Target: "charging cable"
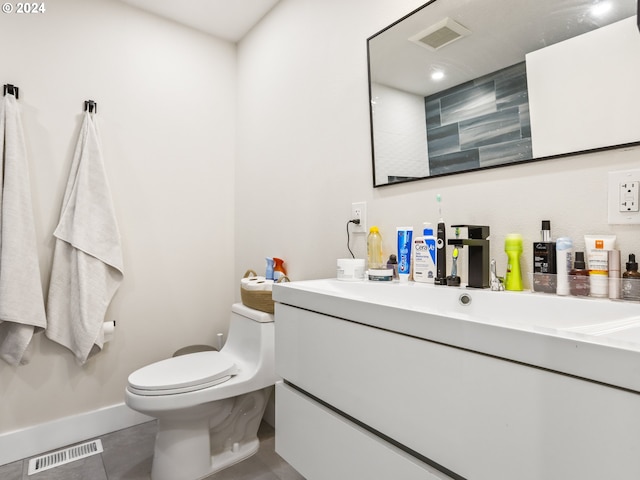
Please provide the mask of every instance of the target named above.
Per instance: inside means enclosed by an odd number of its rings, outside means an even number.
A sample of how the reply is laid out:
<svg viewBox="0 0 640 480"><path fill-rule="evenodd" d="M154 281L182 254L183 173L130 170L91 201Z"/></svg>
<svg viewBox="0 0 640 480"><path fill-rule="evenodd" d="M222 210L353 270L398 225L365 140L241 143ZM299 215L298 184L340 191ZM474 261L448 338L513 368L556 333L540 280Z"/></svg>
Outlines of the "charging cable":
<svg viewBox="0 0 640 480"><path fill-rule="evenodd" d="M349 224L354 223L352 224L359 225L360 223L360 219L352 219L347 222L346 226L347 236L347 247L353 259L354 258L355 260L355 256L353 253L350 248L350 239Z"/></svg>

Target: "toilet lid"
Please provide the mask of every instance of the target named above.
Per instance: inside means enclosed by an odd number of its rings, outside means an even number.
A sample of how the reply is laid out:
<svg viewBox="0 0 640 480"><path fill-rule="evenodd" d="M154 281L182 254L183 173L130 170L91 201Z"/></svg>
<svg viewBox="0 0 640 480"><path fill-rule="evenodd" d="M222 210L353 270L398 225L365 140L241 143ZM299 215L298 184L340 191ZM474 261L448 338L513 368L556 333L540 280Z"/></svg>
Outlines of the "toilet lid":
<svg viewBox="0 0 640 480"><path fill-rule="evenodd" d="M162 395L176 393L182 393L201 389L225 382L239 372L232 357L216 351L206 351L174 357L151 364L132 373L128 378L129 390L135 393L143 395Z"/></svg>

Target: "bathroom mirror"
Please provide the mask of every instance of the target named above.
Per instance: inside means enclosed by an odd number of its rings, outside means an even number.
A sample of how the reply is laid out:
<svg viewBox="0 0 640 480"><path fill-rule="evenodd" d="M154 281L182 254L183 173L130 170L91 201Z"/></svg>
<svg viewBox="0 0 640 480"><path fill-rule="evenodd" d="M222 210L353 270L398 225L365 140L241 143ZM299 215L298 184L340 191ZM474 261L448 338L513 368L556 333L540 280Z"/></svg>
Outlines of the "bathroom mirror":
<svg viewBox="0 0 640 480"><path fill-rule="evenodd" d="M640 87L640 33L636 23L636 0L433 0L368 39L369 83L374 187L433 177L640 143Z"/></svg>

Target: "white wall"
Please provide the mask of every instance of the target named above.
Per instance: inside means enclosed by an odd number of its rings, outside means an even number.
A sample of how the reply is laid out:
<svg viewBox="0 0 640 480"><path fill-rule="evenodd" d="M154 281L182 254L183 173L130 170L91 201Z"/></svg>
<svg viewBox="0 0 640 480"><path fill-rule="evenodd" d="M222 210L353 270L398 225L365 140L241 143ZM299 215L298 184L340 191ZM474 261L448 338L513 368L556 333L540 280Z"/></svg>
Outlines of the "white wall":
<svg viewBox="0 0 640 480"><path fill-rule="evenodd" d="M235 46L112 1L58 0L46 3L47 12L40 15L0 15L0 43L4 45L0 70L0 82L18 85L29 158L43 286L47 292L53 244L52 233L59 217L62 197L79 128L84 99L98 101L97 122L101 132L105 162L122 237L126 275L106 317L118 321L114 340L83 368L77 365L70 352L39 334L34 339L32 361L28 366L12 367L0 361L0 433L121 403L128 373L147 363L167 357L184 345L213 342L217 332L227 330L230 303L234 300L235 286L229 277L233 270L235 117Z"/></svg>
<svg viewBox="0 0 640 480"><path fill-rule="evenodd" d="M503 245L506 234L519 231L527 241L522 259L525 271L531 272L532 242L538 240L541 220L551 219L553 236L572 235L578 249L584 248L583 233L617 233L624 260L629 252L640 253L639 226L611 226L607 224L607 171L637 167L639 149L625 149L513 166L373 189L370 154L366 50L366 38L422 4L421 0L284 0L239 46L239 125L238 166L243 175L238 181L236 203L238 254L236 261L236 274L250 266L261 266L267 254L279 255L286 260L293 280L335 276L335 259L347 256L345 227L352 201L367 201L369 225L377 224L381 228L385 252L393 252L396 225L421 226L423 221L437 222L436 193L443 195L442 212L447 223L487 224L492 228L491 255L497 259L499 273L504 274L507 265ZM363 235L351 240L357 256L364 257L366 250ZM460 263L467 265L463 250Z"/></svg>

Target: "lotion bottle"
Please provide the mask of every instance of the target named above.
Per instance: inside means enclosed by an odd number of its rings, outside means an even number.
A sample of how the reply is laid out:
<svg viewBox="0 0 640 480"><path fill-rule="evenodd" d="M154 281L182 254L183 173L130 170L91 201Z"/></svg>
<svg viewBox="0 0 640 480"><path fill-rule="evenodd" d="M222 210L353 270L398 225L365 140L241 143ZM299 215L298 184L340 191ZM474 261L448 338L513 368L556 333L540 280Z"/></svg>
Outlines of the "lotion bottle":
<svg viewBox="0 0 640 480"><path fill-rule="evenodd" d="M415 282L429 283L433 283L437 274L436 269L437 258L436 253L436 241L431 224L426 221L423 225L423 236L413 239L413 278Z"/></svg>

